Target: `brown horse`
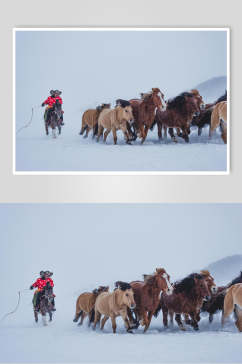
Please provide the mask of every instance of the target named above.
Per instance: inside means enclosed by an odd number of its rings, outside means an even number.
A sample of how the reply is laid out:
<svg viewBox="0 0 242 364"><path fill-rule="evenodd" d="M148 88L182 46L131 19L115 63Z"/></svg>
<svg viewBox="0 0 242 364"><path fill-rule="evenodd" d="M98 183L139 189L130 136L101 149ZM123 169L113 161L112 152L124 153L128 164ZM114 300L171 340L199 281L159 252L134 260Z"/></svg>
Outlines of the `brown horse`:
<svg viewBox="0 0 242 364"><path fill-rule="evenodd" d="M86 135L85 133L84 138L87 138L89 132L92 128L93 132L93 139L96 134L97 134L98 126L98 118L102 110L106 109L110 109L111 104L102 104L98 106L97 105L96 109L89 109L84 112L82 118L82 126L81 130L79 134L82 135L83 135L86 130Z"/></svg>
<svg viewBox="0 0 242 364"><path fill-rule="evenodd" d="M207 284L208 289L210 298L216 294L218 289L214 281L214 279L208 270L201 270L199 274L204 278ZM184 315L186 324L190 324L191 322L188 314L186 314ZM202 312L206 311L206 307L207 301L204 301L202 306L201 309ZM200 320L200 312L198 312L196 318L199 323Z"/></svg>
<svg viewBox="0 0 242 364"><path fill-rule="evenodd" d="M99 287L91 292L86 292L81 294L78 298L76 302L76 311L75 316L73 320L73 322L78 322L78 321L81 316L81 320L78 325L82 325L84 320L87 315L89 316L89 327L93 319L95 302L98 295L103 292L108 292L109 288L108 286L99 286Z"/></svg>
<svg viewBox="0 0 242 364"><path fill-rule="evenodd" d="M134 298L136 303L136 307L134 311L136 318L136 322L142 320L141 324L144 326L144 332L146 332L150 325L152 317L156 310L159 304L160 300L160 296L161 292L166 292L170 295L172 291L172 287L170 283L170 278L164 268L157 268L155 273L152 275L147 275L144 282L138 281L134 281L130 283L131 286L134 292ZM128 314L131 322L134 321L131 313L129 310Z"/></svg>
<svg viewBox="0 0 242 364"><path fill-rule="evenodd" d="M135 308L134 294L131 286L127 283L123 282L119 282L118 288L111 293L106 292L102 293L97 297L95 305L95 311L94 330L98 321L99 323L102 315L104 315L101 322L101 330L103 329L105 324L107 320L111 317L113 333L116 333L116 320L115 320L117 316L122 316L128 333L133 331L131 331L132 328L128 319L127 312L127 308L131 308L131 309Z"/></svg>
<svg viewBox="0 0 242 364"><path fill-rule="evenodd" d="M166 110L164 111L157 109L155 118L158 128L158 135L159 139L162 139L162 126L165 131L165 138L167 135L167 128L169 128L169 133L172 139L176 142L176 139L174 135L173 128L178 128L182 130L182 134L180 135L184 138L186 142L189 142L190 124L192 120L194 114L200 112L199 103L197 97L192 94L193 93L184 92L173 99L168 101Z"/></svg>
<svg viewBox="0 0 242 364"><path fill-rule="evenodd" d="M148 131L152 125L154 121L155 117L155 111L158 107L159 110L164 104L164 96L162 92L161 92L159 88L152 88L151 92L147 94L142 94L142 100L137 99L133 99L129 100L131 104L133 110L134 120L134 126L136 134L139 133L142 139L141 142L142 144L144 142L147 136Z"/></svg>
<svg viewBox="0 0 242 364"><path fill-rule="evenodd" d="M242 284L238 283L230 287L227 292L224 301L224 308L222 318L222 326L223 326L227 317L228 317L234 310L236 319L235 323L239 331L242 332Z"/></svg>
<svg viewBox="0 0 242 364"><path fill-rule="evenodd" d="M225 144L227 144L227 101L222 101L215 105L211 115L211 124L209 132L209 137L211 138L213 132L219 125L221 129L221 136Z"/></svg>
<svg viewBox="0 0 242 364"><path fill-rule="evenodd" d="M181 314L188 314L191 318L191 324L195 331L199 329L197 321L197 314L200 310L202 306L204 299L209 297L209 291L205 279L201 274L193 273L188 276L181 281L174 284L174 290L172 294L168 296L165 292L161 296L160 304L158 308L155 313L156 317L162 308L163 316L163 323L166 328L168 324L167 316L169 311L169 313L172 318L175 312L175 319L178 325L181 330L186 330L181 320Z"/></svg>

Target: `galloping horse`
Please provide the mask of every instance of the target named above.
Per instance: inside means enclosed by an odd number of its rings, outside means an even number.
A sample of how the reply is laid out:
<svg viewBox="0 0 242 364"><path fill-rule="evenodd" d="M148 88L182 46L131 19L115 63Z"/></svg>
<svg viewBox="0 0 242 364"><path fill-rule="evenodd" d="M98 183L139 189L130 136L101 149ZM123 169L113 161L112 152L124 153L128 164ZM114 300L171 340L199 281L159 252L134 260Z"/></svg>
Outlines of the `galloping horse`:
<svg viewBox="0 0 242 364"><path fill-rule="evenodd" d="M159 304L161 292L167 292L167 294L171 294L172 290L172 287L170 283L170 278L164 268L157 268L155 273L152 275L147 275L144 282L138 281L134 281L130 283L131 286L134 292L134 298L136 303L136 307L134 311L136 318L136 323L142 320L142 325L146 327L144 327L144 332L146 332L150 325L153 316ZM134 321L132 315L130 311L128 311L130 322Z"/></svg>
<svg viewBox="0 0 242 364"><path fill-rule="evenodd" d="M46 313L50 314L49 315L49 321L52 321L53 298L53 289L50 284L48 281L45 287L44 287L42 292L39 294L41 294L39 306L40 307L34 308L34 313L35 321L38 322L38 314L40 313L42 316L43 325L46 326L47 324L46 317Z"/></svg>
<svg viewBox="0 0 242 364"><path fill-rule="evenodd" d="M209 132L209 137L211 137L214 130L220 125L221 131L221 136L225 144L227 144L227 101L222 101L215 105L214 109L213 109L211 117L211 124Z"/></svg>
<svg viewBox="0 0 242 364"><path fill-rule="evenodd" d="M133 110L134 121L134 125L135 133L140 133L141 139L142 137L141 144L145 141L148 131L152 125L154 121L155 117L155 111L158 107L159 110L164 104L164 96L162 92L161 92L159 88L152 88L151 93L143 94L143 98L141 100L137 99L133 99L129 100Z"/></svg>
<svg viewBox="0 0 242 364"><path fill-rule="evenodd" d="M95 289L91 292L86 292L81 294L78 298L76 304L76 309L75 318L74 316L73 322L78 322L78 321L81 316L81 320L78 325L82 325L85 317L88 315L89 317L89 322L88 326L90 326L91 322L93 322L94 318L94 308L97 296L101 293L104 292L108 292L109 288L108 286L100 286L96 289Z"/></svg>
<svg viewBox="0 0 242 364"><path fill-rule="evenodd" d="M241 283L237 283L229 288L226 294L224 301L224 308L222 318L222 325L223 327L226 318L227 318L234 310L236 319L235 323L239 331L242 332L242 285Z"/></svg>
<svg viewBox="0 0 242 364"><path fill-rule="evenodd" d="M89 109L84 112L82 118L82 126L81 130L79 134L82 135L83 135L86 130L86 132L83 138L87 138L90 130L93 129L93 139L96 134L97 134L98 128L98 118L102 110L106 109L110 109L111 104L106 104L104 103L96 107L96 109Z"/></svg>
<svg viewBox="0 0 242 364"><path fill-rule="evenodd" d="M116 320L115 320L117 316L122 316L127 330L127 332L131 332L132 328L128 319L127 312L128 307L132 309L135 308L134 294L132 288L128 283L122 282L118 282L118 288L112 292L104 292L99 295L96 300L95 307L95 317L93 330L94 328L95 330L97 322L99 322L101 318L101 315L104 315L101 322L101 330L103 329L105 324L107 320L111 317L113 333L116 333Z"/></svg>
<svg viewBox="0 0 242 364"><path fill-rule="evenodd" d="M199 330L197 319L197 314L200 310L202 306L204 299L205 298L209 297L209 291L205 279L201 274L193 273L188 276L181 281L174 284L174 290L172 294L168 296L165 292L161 295L160 304L155 313L155 316L158 316L160 309L162 309L163 315L163 323L166 328L168 324L167 315L168 317L168 311L172 321L173 315L175 312L175 319L178 325L181 330L186 330L181 320L181 314L188 314L191 318L191 324L195 330Z"/></svg>
<svg viewBox="0 0 242 364"><path fill-rule="evenodd" d="M50 126L52 129L52 134L53 138L55 138L57 137L56 132L56 127L58 128L59 136L61 133L61 125L62 119L61 121L62 113L62 107L58 100L57 100L53 107L53 111L52 109L49 114L49 118L45 121L45 125L46 135L50 134L48 130Z"/></svg>
<svg viewBox="0 0 242 364"><path fill-rule="evenodd" d="M189 142L190 125L193 115L200 112L200 108L198 100L192 93L184 92L173 99L168 101L167 105L166 110L162 111L159 109L157 109L155 118L158 128L158 135L159 139L162 139L162 126L165 131L165 139L167 136L167 128L169 128L169 133L172 139L176 142L176 139L174 135L173 128L178 128L182 130L182 134L179 136L182 136L186 142Z"/></svg>

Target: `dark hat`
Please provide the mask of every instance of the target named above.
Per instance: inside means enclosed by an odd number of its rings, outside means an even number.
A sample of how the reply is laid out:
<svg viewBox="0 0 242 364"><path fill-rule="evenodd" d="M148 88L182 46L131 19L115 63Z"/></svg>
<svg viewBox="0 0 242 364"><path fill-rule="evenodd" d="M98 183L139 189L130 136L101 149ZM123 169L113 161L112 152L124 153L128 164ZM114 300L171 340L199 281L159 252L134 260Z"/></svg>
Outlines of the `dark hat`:
<svg viewBox="0 0 242 364"><path fill-rule="evenodd" d="M53 273L49 271L45 271L45 275L48 277L50 277L54 274Z"/></svg>
<svg viewBox="0 0 242 364"><path fill-rule="evenodd" d="M51 90L50 91L50 95L54 95L55 91L53 89Z"/></svg>
<svg viewBox="0 0 242 364"><path fill-rule="evenodd" d="M58 90L55 90L54 93L58 95L61 95L62 92Z"/></svg>
<svg viewBox="0 0 242 364"><path fill-rule="evenodd" d="M46 273L44 271L40 271L39 275L40 273L40 276L42 276Z"/></svg>

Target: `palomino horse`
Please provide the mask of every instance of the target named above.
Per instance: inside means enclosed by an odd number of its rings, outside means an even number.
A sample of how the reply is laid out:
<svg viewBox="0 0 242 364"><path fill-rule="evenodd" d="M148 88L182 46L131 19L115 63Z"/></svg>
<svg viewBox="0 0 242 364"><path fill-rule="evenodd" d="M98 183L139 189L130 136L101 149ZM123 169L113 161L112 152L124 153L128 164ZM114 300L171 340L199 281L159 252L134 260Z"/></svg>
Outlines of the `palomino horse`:
<svg viewBox="0 0 242 364"><path fill-rule="evenodd" d="M155 119L158 129L158 135L159 139L162 139L162 127L164 128L165 134L165 139L167 136L167 128L169 128L169 133L172 139L176 142L176 139L174 135L173 128L178 128L182 130L182 134L179 136L182 136L186 142L189 142L190 125L192 118L194 114L200 112L200 109L198 105L198 101L196 97L192 93L184 92L173 99L168 101L167 106L165 111L161 111L160 109L157 109Z"/></svg>
<svg viewBox="0 0 242 364"><path fill-rule="evenodd" d="M89 327L94 318L94 308L97 296L101 293L104 292L108 292L109 288L108 286L99 286L98 288L93 290L91 294L91 292L86 292L81 294L78 298L76 302L76 311L75 316L73 320L73 322L78 322L78 321L81 316L81 320L78 325L82 325L84 320L87 315L89 316Z"/></svg>
<svg viewBox="0 0 242 364"><path fill-rule="evenodd" d="M175 319L178 325L181 330L186 330L181 320L181 314L188 314L191 318L191 324L195 331L199 329L197 321L197 314L200 310L202 306L204 299L209 297L209 291L204 276L194 273L185 278L181 281L174 284L174 290L172 294L168 296L165 292L161 295L160 304L158 308L155 313L155 316L158 316L160 309L162 309L163 315L163 323L166 328L168 324L167 316L168 318L168 311L172 319L174 312L175 314Z"/></svg>
<svg viewBox="0 0 242 364"><path fill-rule="evenodd" d="M155 117L155 111L158 107L159 110L165 104L164 100L164 96L162 92L161 92L159 88L152 88L151 93L143 94L143 98L140 100L134 99L130 100L131 105L133 110L134 120L134 126L136 134L139 133L142 139L141 142L142 144L144 142L147 136L148 131L152 125L154 121Z"/></svg>
<svg viewBox="0 0 242 364"><path fill-rule="evenodd" d="M136 307L134 311L136 318L136 322L142 321L142 325L146 327L144 327L144 332L146 332L150 325L153 316L159 304L160 300L160 296L161 292L167 292L167 294L171 294L172 290L172 287L170 283L170 278L164 268L157 268L155 273L152 275L147 275L144 282L138 281L134 281L130 283L131 286L134 292L134 298L136 303ZM132 316L129 311L129 317L132 322Z"/></svg>
<svg viewBox="0 0 242 364"><path fill-rule="evenodd" d="M103 133L104 129L105 129L103 141L106 142L107 137L112 129L114 144L117 144L117 130L121 129L124 135L125 139L128 144L130 143L129 134L127 128L127 122L131 122L129 121L133 119L132 109L130 105L128 105L124 107L118 105L115 109L109 110L103 110L100 115L98 119L98 133L97 140L98 142L100 137Z"/></svg>
<svg viewBox="0 0 242 364"><path fill-rule="evenodd" d="M234 310L236 319L235 323L239 331L242 332L242 284L238 283L230 287L227 292L224 301L224 306L222 318L222 326L224 325L225 321L225 320Z"/></svg>
<svg viewBox="0 0 242 364"><path fill-rule="evenodd" d="M222 101L215 105L214 109L213 109L211 117L211 124L209 132L209 137L211 137L214 130L220 125L221 131L221 136L225 144L227 144L227 101Z"/></svg>
<svg viewBox="0 0 242 364"><path fill-rule="evenodd" d="M117 316L121 316L123 319L128 333L133 331L131 331L132 328L128 319L127 312L127 308L134 309L135 307L134 295L133 291L131 287L128 283L122 282L118 282L118 288L111 293L107 292L103 292L97 297L95 305L95 312L94 329L96 328L96 324L100 321L102 315L104 315L101 322L101 329L103 329L105 324L107 320L111 317L113 333L116 333L116 320L115 320Z"/></svg>
<svg viewBox="0 0 242 364"><path fill-rule="evenodd" d="M50 111L48 119L45 121L45 125L46 135L50 134L48 130L50 126L52 130L52 134L53 138L55 138L57 137L56 132L56 128L58 128L59 135L61 134L61 130L62 114L62 108L61 104L57 100L53 107L53 110Z"/></svg>
<svg viewBox="0 0 242 364"><path fill-rule="evenodd" d="M82 118L82 127L80 133L80 135L83 135L86 130L86 135L85 133L84 138L87 138L89 132L92 128L93 132L93 139L96 134L97 134L98 128L98 118L102 110L106 109L110 109L111 104L105 104L105 103L96 107L96 109L89 109L84 112Z"/></svg>
<svg viewBox="0 0 242 364"><path fill-rule="evenodd" d="M50 314L49 315L49 321L52 321L53 298L53 289L50 284L48 281L45 287L44 287L42 292L39 294L41 294L39 306L40 307L34 308L34 313L35 321L38 322L38 314L40 313L42 316L43 325L46 326L47 324L46 317L46 313Z"/></svg>

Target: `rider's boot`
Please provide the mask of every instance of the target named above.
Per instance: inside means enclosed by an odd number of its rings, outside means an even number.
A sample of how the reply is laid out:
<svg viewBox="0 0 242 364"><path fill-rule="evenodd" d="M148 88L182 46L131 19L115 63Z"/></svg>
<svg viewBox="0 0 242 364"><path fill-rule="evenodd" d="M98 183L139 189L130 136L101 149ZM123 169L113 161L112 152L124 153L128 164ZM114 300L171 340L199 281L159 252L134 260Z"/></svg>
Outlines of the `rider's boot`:
<svg viewBox="0 0 242 364"><path fill-rule="evenodd" d="M65 125L63 121L63 117L61 117L61 126Z"/></svg>
<svg viewBox="0 0 242 364"><path fill-rule="evenodd" d="M52 303L53 307L52 306L52 311L56 311L55 305L55 301L53 297Z"/></svg>

